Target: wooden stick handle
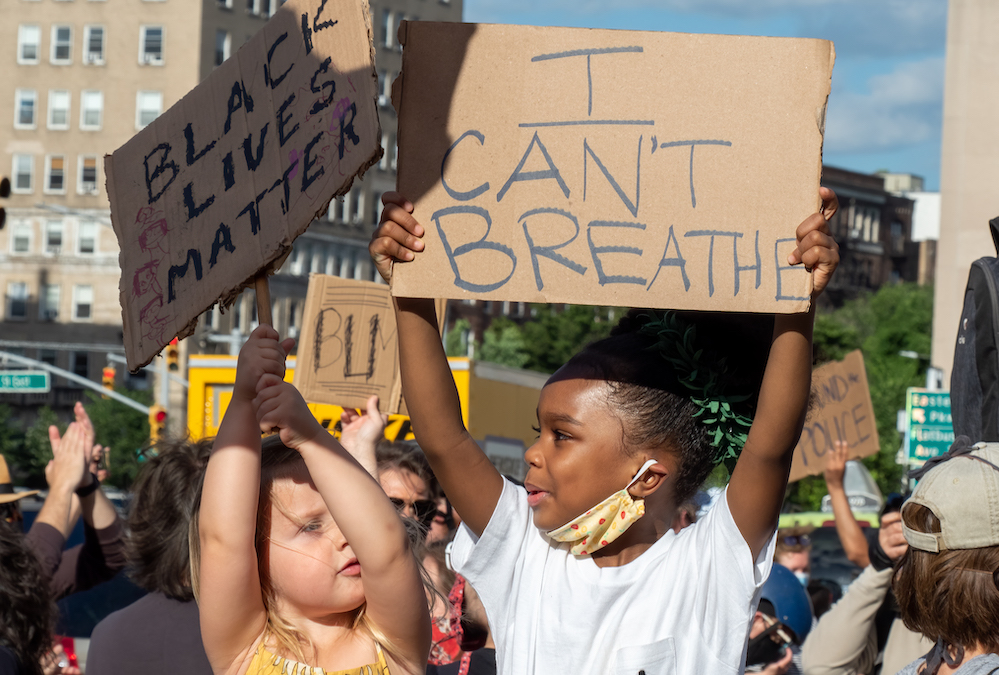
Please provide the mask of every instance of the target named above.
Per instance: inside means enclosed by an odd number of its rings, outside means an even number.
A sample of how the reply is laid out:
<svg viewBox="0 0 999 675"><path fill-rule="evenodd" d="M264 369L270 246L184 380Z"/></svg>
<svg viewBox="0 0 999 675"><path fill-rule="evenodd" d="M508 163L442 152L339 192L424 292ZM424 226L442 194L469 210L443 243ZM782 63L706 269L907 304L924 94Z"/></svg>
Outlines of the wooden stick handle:
<svg viewBox="0 0 999 675"><path fill-rule="evenodd" d="M266 274L262 273L255 278L255 286L256 303L258 324L263 325L272 325L271 305L268 278Z"/></svg>

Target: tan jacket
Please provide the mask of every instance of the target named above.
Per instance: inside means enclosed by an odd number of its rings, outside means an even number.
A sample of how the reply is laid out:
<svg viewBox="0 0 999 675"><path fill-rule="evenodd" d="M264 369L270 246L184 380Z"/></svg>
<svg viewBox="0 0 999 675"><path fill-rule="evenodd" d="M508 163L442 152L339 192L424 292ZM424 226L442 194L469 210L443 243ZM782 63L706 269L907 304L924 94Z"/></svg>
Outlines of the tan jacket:
<svg viewBox="0 0 999 675"><path fill-rule="evenodd" d="M892 569L878 571L869 565L849 588L843 598L821 617L809 634L802 648L802 660L804 675L869 675L874 672L878 656L875 617L891 585ZM891 628L883 655L882 675L893 675L905 666L929 651L933 643L906 628L900 619L896 619Z"/></svg>

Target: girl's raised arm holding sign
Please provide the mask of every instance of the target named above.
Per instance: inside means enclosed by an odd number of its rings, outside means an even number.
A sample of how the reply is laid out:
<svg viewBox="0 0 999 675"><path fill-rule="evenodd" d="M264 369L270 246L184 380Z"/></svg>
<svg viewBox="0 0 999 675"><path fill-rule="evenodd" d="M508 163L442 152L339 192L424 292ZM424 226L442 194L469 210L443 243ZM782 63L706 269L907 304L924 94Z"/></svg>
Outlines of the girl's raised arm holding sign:
<svg viewBox="0 0 999 675"><path fill-rule="evenodd" d="M439 480L466 524L456 539L453 556L457 568L481 594L495 635L500 673L652 673L738 672L742 663L750 620L772 560L773 537L793 452L803 424L810 387L813 310L805 314L771 317L630 311L608 338L586 347L548 380L538 403L538 440L525 454L529 469L523 489L503 479L463 426L458 398L440 339L432 300L396 299L404 390L415 430ZM413 206L399 194L384 195L385 210L369 249L381 275L388 281L394 261L411 261L423 248L423 228L412 215ZM797 247L788 260L813 271L814 298L826 287L840 257L826 225L838 207L834 193L821 190L822 209L797 227ZM738 456L725 497L699 522L675 535L670 528L677 506L694 493L719 461L732 465ZM757 352L753 342L763 321L771 327Z"/></svg>

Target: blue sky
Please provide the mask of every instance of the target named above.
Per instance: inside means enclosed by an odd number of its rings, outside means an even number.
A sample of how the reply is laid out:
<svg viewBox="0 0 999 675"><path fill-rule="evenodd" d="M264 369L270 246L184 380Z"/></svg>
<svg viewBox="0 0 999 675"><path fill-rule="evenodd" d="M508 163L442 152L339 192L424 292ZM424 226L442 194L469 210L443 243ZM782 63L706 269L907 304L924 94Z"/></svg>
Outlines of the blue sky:
<svg viewBox="0 0 999 675"><path fill-rule="evenodd" d="M924 176L927 189L938 190L947 10L947 0L464 0L465 22L571 26L580 27L823 38L835 42L837 56L827 117L824 157L826 164L863 172L885 169Z"/></svg>

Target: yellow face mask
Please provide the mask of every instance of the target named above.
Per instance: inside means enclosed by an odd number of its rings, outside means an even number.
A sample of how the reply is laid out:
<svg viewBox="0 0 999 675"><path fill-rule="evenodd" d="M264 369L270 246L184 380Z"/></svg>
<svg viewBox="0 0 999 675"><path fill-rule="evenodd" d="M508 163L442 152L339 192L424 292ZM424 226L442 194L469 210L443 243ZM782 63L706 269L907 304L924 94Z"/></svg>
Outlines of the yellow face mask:
<svg viewBox="0 0 999 675"><path fill-rule="evenodd" d="M658 462L653 459L646 462L625 488L615 493L573 520L558 528L547 532L547 536L556 541L564 543L571 543L570 552L577 556L588 555L610 544L623 534L631 525L645 514L644 499L634 500L628 491L650 467Z"/></svg>

